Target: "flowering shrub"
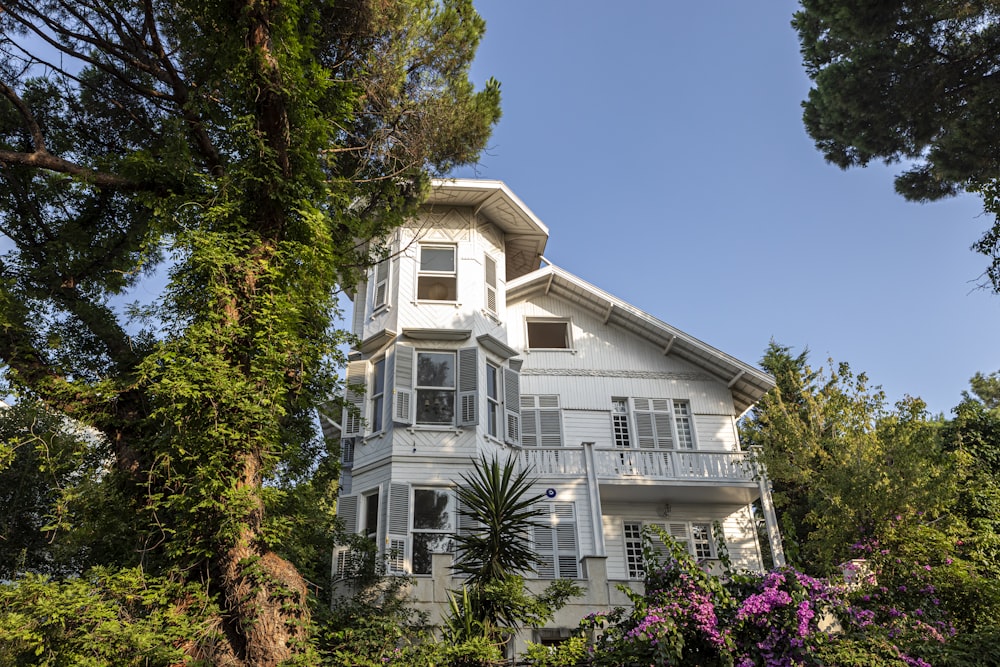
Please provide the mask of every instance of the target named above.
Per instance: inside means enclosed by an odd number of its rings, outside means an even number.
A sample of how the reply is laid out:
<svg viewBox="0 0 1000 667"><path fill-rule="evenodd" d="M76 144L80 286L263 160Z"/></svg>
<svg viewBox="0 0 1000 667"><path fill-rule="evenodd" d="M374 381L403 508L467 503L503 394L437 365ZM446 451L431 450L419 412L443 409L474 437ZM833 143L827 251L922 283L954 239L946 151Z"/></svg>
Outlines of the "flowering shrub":
<svg viewBox="0 0 1000 667"><path fill-rule="evenodd" d="M596 636L584 659L580 659L578 641L573 662L559 662L559 654L545 653L548 663L528 657L528 664L583 664L596 666L643 665L683 665L757 667L848 665L859 667L931 667L908 648L929 643L942 644L948 633L941 614L930 615L921 608L887 607L881 597L889 593L869 585L855 590L784 567L763 575L729 573L722 579L703 571L682 546L663 534L659 537L670 549L663 559L647 545L645 552L647 571L644 595L622 588L634 605L631 609L618 608L607 613L589 615L580 623L584 635ZM933 595L920 577L912 580L922 596Z"/></svg>

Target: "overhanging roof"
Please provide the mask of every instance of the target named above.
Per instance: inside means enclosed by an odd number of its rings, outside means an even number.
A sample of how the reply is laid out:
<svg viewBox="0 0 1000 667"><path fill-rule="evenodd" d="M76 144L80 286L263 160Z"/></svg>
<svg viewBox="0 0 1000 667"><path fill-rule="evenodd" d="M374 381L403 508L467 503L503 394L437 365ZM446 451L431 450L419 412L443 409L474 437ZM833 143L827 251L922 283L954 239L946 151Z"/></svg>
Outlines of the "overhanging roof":
<svg viewBox="0 0 1000 667"><path fill-rule="evenodd" d="M519 198L502 181L466 179L434 179L432 183L431 193L425 203L426 207L451 206L474 208L476 214L483 216L504 232L507 275L509 281L539 268L550 231Z"/></svg>
<svg viewBox="0 0 1000 667"><path fill-rule="evenodd" d="M687 334L567 272L551 264L507 283L506 296L508 304L541 294L557 297L575 305L602 319L606 323L620 327L660 347L664 353L684 360L726 383L732 392L735 408L741 415L775 385L774 380L770 375L715 348Z"/></svg>

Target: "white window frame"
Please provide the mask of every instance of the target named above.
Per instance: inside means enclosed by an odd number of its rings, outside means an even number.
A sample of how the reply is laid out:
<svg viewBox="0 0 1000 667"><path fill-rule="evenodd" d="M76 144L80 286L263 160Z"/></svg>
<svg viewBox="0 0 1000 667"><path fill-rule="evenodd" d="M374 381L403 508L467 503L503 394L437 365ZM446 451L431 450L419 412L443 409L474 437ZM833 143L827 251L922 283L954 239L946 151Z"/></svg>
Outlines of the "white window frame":
<svg viewBox="0 0 1000 667"><path fill-rule="evenodd" d="M501 405L502 395L501 367L490 362L486 362L486 389L485 393L486 401L485 430L488 436L498 440L502 440L504 415Z"/></svg>
<svg viewBox="0 0 1000 667"><path fill-rule="evenodd" d="M645 575L643 556L643 547L642 534L645 528L653 525L658 526L684 545L691 556L700 562L717 559L714 530L711 521L659 521L625 520L622 524L623 552L626 575L629 580L643 579ZM668 554L665 545L658 545L654 535L654 549L664 555Z"/></svg>
<svg viewBox="0 0 1000 667"><path fill-rule="evenodd" d="M458 250L457 245L444 243L420 243L419 250L416 292L417 300L422 302L443 303L458 303ZM426 278L430 280L443 278L453 283L454 298L448 298L436 299L421 295L421 278ZM424 270L423 265L423 254L425 250L449 250L452 254L452 269L447 271L435 270Z"/></svg>
<svg viewBox="0 0 1000 667"><path fill-rule="evenodd" d="M444 536L448 538L448 547L445 551L452 551L454 547L453 537L458 531L458 523L457 498L452 488L445 487L423 486L414 486L411 491L412 495L410 526L410 547L411 551L409 561L411 565L412 574L419 576L431 575L430 562L435 551L428 551L428 572L417 572L418 535L433 535ZM417 528L416 524L418 512L417 497L418 492L425 492L444 493L448 500L446 511L449 515L449 526L443 529L425 528Z"/></svg>
<svg viewBox="0 0 1000 667"><path fill-rule="evenodd" d="M457 365L458 360L457 351L453 350L417 350L414 360L416 365L414 369L414 385L413 389L416 402L416 411L414 417L414 425L422 427L454 427L456 423L456 415L458 408L458 375L459 371ZM419 363L422 355L450 355L452 359L451 365L452 369L452 385L419 385ZM439 421L433 422L420 420L422 407L421 402L421 391L445 392L451 394L451 419L447 422Z"/></svg>
<svg viewBox="0 0 1000 667"><path fill-rule="evenodd" d="M529 317L525 319L525 347L527 351L574 351L573 344L573 329L571 319L567 318ZM561 325L564 329L564 345L555 347L549 346L544 346L536 347L531 345L531 329L533 325Z"/></svg>
<svg viewBox="0 0 1000 667"><path fill-rule="evenodd" d="M632 441L630 423L630 406L628 398L620 398L616 397L612 399L612 407L611 411L613 442L614 447L620 449L628 449L632 448Z"/></svg>
<svg viewBox="0 0 1000 667"><path fill-rule="evenodd" d="M372 373L371 382L371 389L369 393L369 414L368 418L369 430L369 435L376 435L382 433L385 428L385 401L387 380L386 373L386 359L383 357L371 362ZM381 388L378 386L381 379Z"/></svg>

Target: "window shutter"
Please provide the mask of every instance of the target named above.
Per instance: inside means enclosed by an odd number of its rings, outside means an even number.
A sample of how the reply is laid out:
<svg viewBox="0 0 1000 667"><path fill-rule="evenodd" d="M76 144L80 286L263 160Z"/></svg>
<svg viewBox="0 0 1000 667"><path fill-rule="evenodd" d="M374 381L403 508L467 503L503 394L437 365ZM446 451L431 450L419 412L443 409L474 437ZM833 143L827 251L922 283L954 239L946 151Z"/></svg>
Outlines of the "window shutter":
<svg viewBox="0 0 1000 667"><path fill-rule="evenodd" d="M486 292L486 310L491 313L497 313L497 285L496 264L495 260L487 255L484 261Z"/></svg>
<svg viewBox="0 0 1000 667"><path fill-rule="evenodd" d="M539 445L543 447L559 447L563 446L561 427L561 412L559 408L559 395L543 395L538 397L538 404L540 409L538 413L538 423Z"/></svg>
<svg viewBox="0 0 1000 667"><path fill-rule="evenodd" d="M519 372L512 368L503 368L503 387L505 422L504 440L509 444L521 445L521 424L519 378Z"/></svg>
<svg viewBox="0 0 1000 667"><path fill-rule="evenodd" d="M459 426L472 426L478 424L478 350L474 346L458 350L458 384Z"/></svg>
<svg viewBox="0 0 1000 667"><path fill-rule="evenodd" d="M548 510L548 525L533 527L533 546L541 561L536 567L537 578L580 578L579 550L576 529L575 507L574 503L547 503L542 506Z"/></svg>
<svg viewBox="0 0 1000 667"><path fill-rule="evenodd" d="M415 348L398 343L395 348L393 367L393 422L409 425L413 424L412 411L412 401L415 360Z"/></svg>
<svg viewBox="0 0 1000 667"><path fill-rule="evenodd" d="M559 578L565 578L576 579L580 578L580 569L576 530L575 524L560 524L556 529L556 535L558 555Z"/></svg>
<svg viewBox="0 0 1000 667"><path fill-rule="evenodd" d="M376 266L374 273L374 288L373 311L387 305L390 265L390 258L382 259Z"/></svg>
<svg viewBox="0 0 1000 667"><path fill-rule="evenodd" d="M344 438L341 442L341 464L346 467L351 467L354 461L355 447L355 438Z"/></svg>
<svg viewBox="0 0 1000 667"><path fill-rule="evenodd" d="M408 571L406 555L407 538L410 522L409 512L410 508L410 488L408 484L402 483L390 483L389 488L388 513L386 547L386 566L389 573L394 574L402 574Z"/></svg>
<svg viewBox="0 0 1000 667"><path fill-rule="evenodd" d="M671 449L673 445L672 431L673 427L673 419L668 399L661 399L633 398L635 409L634 413L636 430L636 439L640 448L647 449Z"/></svg>
<svg viewBox="0 0 1000 667"><path fill-rule="evenodd" d="M356 495L340 496L337 502L337 515L343 523L345 532L352 535L358 531L358 498Z"/></svg>
<svg viewBox="0 0 1000 667"><path fill-rule="evenodd" d="M533 547L540 560L536 566L536 573L539 578L547 579L556 578L555 544L553 537L553 528L549 525L533 527Z"/></svg>
<svg viewBox="0 0 1000 667"><path fill-rule="evenodd" d="M350 385L357 385L363 388L366 384L368 361L352 361L347 364L346 381L347 385L345 400L347 404L344 409L343 426L343 437L351 437L361 435L362 431L362 423L364 412L364 391L357 392Z"/></svg>
<svg viewBox="0 0 1000 667"><path fill-rule="evenodd" d="M539 420L539 412L536 408L536 396L520 396L522 434L521 432L521 444L525 447L537 447L539 444L539 435L540 431Z"/></svg>
<svg viewBox="0 0 1000 667"><path fill-rule="evenodd" d="M690 551L690 541L687 523L676 522L668 524L668 532L675 540L683 545L686 550Z"/></svg>

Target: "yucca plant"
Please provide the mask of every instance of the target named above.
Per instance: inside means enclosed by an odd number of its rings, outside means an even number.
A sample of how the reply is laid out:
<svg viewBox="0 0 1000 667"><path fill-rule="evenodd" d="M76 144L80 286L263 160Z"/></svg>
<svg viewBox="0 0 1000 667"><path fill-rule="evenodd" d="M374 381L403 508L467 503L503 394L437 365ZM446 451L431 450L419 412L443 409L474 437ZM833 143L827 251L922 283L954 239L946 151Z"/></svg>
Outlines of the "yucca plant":
<svg viewBox="0 0 1000 667"><path fill-rule="evenodd" d="M475 525L475 530L462 532L455 538L460 556L453 568L457 572L468 576L467 586L475 589L534 568L540 562L530 545L531 528L542 525L536 520L539 513L537 503L545 496L529 493L536 480L525 470L517 470L514 459L510 457L502 465L496 456L490 461L483 456L475 463L472 471L463 477L458 485L459 513Z"/></svg>

